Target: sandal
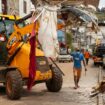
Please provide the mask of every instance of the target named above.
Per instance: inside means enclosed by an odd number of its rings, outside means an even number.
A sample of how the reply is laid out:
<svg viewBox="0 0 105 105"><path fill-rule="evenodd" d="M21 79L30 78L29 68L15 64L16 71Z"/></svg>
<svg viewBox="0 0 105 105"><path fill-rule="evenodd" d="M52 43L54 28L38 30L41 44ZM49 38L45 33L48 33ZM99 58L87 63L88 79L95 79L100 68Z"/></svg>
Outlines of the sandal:
<svg viewBox="0 0 105 105"><path fill-rule="evenodd" d="M75 89L79 88L75 86L74 89Z"/></svg>
<svg viewBox="0 0 105 105"><path fill-rule="evenodd" d="M79 84L77 87L78 88L80 88Z"/></svg>

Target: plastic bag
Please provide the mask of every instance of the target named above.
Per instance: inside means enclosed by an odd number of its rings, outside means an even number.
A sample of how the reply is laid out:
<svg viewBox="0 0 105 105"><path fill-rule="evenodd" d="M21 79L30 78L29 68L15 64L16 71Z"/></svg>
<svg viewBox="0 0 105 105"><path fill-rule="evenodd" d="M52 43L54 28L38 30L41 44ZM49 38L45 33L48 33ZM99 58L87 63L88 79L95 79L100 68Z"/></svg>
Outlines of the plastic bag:
<svg viewBox="0 0 105 105"><path fill-rule="evenodd" d="M57 54L59 51L59 45L57 37L57 12L55 11L50 11L44 8L44 10L41 17L40 22L40 26L38 35L38 39L40 43L42 46L42 48L44 52L46 57L49 57L56 58L58 54ZM46 7L49 9L56 9L55 5L54 7Z"/></svg>

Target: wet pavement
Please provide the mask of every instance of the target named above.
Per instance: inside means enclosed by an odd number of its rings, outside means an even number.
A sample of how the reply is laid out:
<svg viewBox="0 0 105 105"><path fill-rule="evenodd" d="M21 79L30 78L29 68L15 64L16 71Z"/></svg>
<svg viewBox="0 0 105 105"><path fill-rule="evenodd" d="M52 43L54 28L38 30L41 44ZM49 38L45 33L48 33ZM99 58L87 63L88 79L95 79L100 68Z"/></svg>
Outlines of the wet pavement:
<svg viewBox="0 0 105 105"><path fill-rule="evenodd" d="M0 88L0 105L36 105L34 104L39 105L98 105L97 102L97 97L90 98L90 93L92 89L92 87L96 85L97 84L97 80L98 76L97 76L99 69L98 67L94 67L92 61L90 61L88 66L87 67L88 70L85 76L84 68L83 67L82 76L80 82L80 88L79 88L76 90L73 89L74 85L73 78L72 66L74 65L71 63L58 63L59 66L65 74L65 76L63 78L63 86L61 91L57 93L54 93L48 92L44 83L43 84L39 84L33 87L33 89L29 93L25 88L27 87L24 87L24 89L22 93L22 97L21 99L16 101L12 101L8 99L7 98L5 92L5 88L1 87ZM99 105L103 105L102 95L100 93L99 97L100 103ZM103 98L105 98L104 95L103 93ZM104 75L104 71L103 69L103 73Z"/></svg>

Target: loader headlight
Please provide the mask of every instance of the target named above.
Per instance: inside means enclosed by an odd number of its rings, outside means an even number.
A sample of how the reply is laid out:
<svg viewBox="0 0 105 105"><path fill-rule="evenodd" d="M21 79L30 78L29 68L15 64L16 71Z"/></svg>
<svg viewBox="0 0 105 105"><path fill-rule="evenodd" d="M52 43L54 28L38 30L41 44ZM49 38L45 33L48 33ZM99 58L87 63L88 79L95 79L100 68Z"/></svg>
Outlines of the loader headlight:
<svg viewBox="0 0 105 105"><path fill-rule="evenodd" d="M46 61L40 61L39 64L42 65L46 65Z"/></svg>
<svg viewBox="0 0 105 105"><path fill-rule="evenodd" d="M37 64L36 65L38 70L44 73L45 72L50 69L49 66L49 64L47 58L44 56L37 56L36 61Z"/></svg>

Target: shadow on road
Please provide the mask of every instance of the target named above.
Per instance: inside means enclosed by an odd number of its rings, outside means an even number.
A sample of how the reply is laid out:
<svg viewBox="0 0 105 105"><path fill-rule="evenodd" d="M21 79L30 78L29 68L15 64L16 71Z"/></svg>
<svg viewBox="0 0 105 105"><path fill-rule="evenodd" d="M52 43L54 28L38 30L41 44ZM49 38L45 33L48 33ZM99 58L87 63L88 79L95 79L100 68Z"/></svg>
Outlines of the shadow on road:
<svg viewBox="0 0 105 105"><path fill-rule="evenodd" d="M41 90L40 92L38 91L33 91L35 90L28 91L28 90L23 88L22 93L22 97L26 97L35 96L42 96L44 95L49 91L45 90ZM0 96L5 97L6 95L6 90L5 86L0 85Z"/></svg>
<svg viewBox="0 0 105 105"><path fill-rule="evenodd" d="M28 91L27 89L23 89L22 96L23 97L36 96L44 96L48 91L47 90L35 91Z"/></svg>

